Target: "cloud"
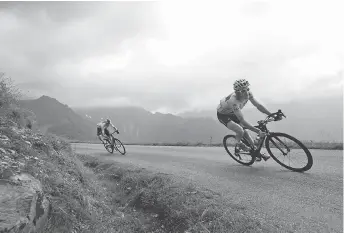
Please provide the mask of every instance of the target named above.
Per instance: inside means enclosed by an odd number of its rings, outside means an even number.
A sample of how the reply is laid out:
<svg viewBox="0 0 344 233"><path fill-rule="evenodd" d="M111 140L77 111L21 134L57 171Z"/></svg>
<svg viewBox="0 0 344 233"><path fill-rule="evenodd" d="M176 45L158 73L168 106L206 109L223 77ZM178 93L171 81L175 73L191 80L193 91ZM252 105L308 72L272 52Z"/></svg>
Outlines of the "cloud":
<svg viewBox="0 0 344 233"><path fill-rule="evenodd" d="M92 57L108 55L114 53L121 52L121 44L125 39L137 36L137 39L154 34L158 35L159 28L157 24L150 8L150 3L135 2L129 3L88 3L74 2L68 3L58 2L37 2L33 3L8 4L9 10L2 12L1 16L1 20L6 22L0 32L1 51L2 59L9 55L12 57L21 57L16 61L23 64L29 62L30 66L41 67L53 65L62 62L76 63Z"/></svg>
<svg viewBox="0 0 344 233"><path fill-rule="evenodd" d="M0 70L5 72L25 89L37 94L44 92L71 106L92 105L107 103L111 105L140 105L150 110L163 109L171 111L180 111L184 109L215 109L219 99L230 92L234 79L244 77L250 80L255 95L266 102L287 101L294 98L304 98L317 95L329 95L319 90L333 90L332 84L317 80L332 77L337 78L343 70L344 58L344 34L340 28L343 17L340 11L341 1L276 1L228 1L224 3L218 3L187 1L182 4L178 1L144 2L10 2L0 3Z"/></svg>

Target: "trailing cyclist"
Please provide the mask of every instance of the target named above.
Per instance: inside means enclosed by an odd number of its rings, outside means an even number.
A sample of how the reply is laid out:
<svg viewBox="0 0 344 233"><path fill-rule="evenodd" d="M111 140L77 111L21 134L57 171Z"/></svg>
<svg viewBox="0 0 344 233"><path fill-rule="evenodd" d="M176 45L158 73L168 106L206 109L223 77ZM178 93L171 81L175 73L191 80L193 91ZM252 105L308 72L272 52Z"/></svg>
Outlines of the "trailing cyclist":
<svg viewBox="0 0 344 233"><path fill-rule="evenodd" d="M109 127L111 126L118 135L119 133L119 132L117 128L113 125L110 119L106 119L105 121L102 121L97 124L97 135L99 139L99 140L103 141L101 137L102 136L106 139L110 139L112 142L108 128Z"/></svg>

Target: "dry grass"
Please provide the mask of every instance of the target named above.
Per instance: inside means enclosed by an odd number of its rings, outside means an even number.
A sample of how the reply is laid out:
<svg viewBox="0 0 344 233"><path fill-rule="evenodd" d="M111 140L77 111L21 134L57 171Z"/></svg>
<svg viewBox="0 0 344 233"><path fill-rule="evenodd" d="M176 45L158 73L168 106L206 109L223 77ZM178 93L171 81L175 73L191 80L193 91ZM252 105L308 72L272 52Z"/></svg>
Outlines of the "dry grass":
<svg viewBox="0 0 344 233"><path fill-rule="evenodd" d="M0 146L1 150L0 155L0 180L6 180L15 173L29 173L41 182L44 195L50 200L51 208L48 218L48 222L43 232L47 233L64 232L68 233L75 232L140 232L140 226L135 219L123 218L121 214L108 205L108 193L104 188L102 184L89 168L84 167L80 161L72 151L69 143L61 138L53 135L44 135L36 134L31 130L35 117L31 112L17 106L17 101L20 94L17 89L13 86L11 80L1 72L0 75Z"/></svg>
<svg viewBox="0 0 344 233"><path fill-rule="evenodd" d="M109 193L104 187L101 180L99 180L90 169L84 166L71 150L70 145L61 139L53 135L47 136L42 136L34 140L37 135L26 133L26 139L32 143L32 147L23 147L22 141L19 136L9 130L0 132L5 135L12 140L7 146L16 151L16 155L10 158L14 162L23 161L20 171L15 171L13 167L11 172L20 172L29 173L41 182L44 194L50 201L51 205L51 209L46 227L43 231L47 233L64 232L138 232L145 232L140 230L141 225L133 218L126 218L117 209L112 207L109 197Z"/></svg>
<svg viewBox="0 0 344 233"><path fill-rule="evenodd" d="M49 216L49 220L44 232L133 232L271 232L265 228L257 221L250 219L242 207L230 204L222 199L220 195L209 190L197 188L191 183L186 183L174 180L173 176L152 173L145 170L126 165L109 162L102 162L91 157L73 154L68 144L56 137L49 137L36 144L34 149L37 153L38 160L27 163L23 170L31 174L42 182L44 194L48 196L51 202L51 212Z"/></svg>
<svg viewBox="0 0 344 233"><path fill-rule="evenodd" d="M123 218L121 213L110 205L109 193L90 169L84 166L71 150L68 144L64 144L62 140L54 137L48 139L52 149L56 150L51 153L44 153L44 147L42 149L40 158L42 162L25 166L28 173L32 174L42 182L44 192L49 198L51 202L52 210L49 216L49 220L44 232L48 233L59 232L143 232L135 219Z"/></svg>
<svg viewBox="0 0 344 233"><path fill-rule="evenodd" d="M141 216L137 218L141 223L141 229L147 232L237 232L274 232L264 227L259 222L248 217L245 209L240 206L234 205L224 199L218 194L211 191L197 187L186 181L176 181L173 176L157 173L152 173L146 170L127 165L114 162L101 161L86 155L79 155L79 158L84 162L85 166L90 167L97 175L111 195L111 201L109 205L118 210L121 210L124 215ZM139 215L132 214L140 212L144 215Z"/></svg>

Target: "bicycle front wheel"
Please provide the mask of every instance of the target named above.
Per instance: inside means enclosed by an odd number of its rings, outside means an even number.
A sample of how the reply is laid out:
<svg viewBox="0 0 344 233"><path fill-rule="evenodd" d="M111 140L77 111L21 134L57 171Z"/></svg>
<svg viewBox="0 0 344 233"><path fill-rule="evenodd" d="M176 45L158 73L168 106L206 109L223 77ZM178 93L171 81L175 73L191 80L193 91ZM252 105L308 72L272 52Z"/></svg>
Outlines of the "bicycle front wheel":
<svg viewBox="0 0 344 233"><path fill-rule="evenodd" d="M236 144L236 137L233 135L226 135L223 140L223 144L225 149L230 156L237 162L243 165L244 165L248 166L253 164L255 160L255 156L253 156L248 152L240 152L237 147Z"/></svg>
<svg viewBox="0 0 344 233"><path fill-rule="evenodd" d="M300 141L293 137L287 134L283 133L270 133L267 137L265 141L265 145L268 152L275 161L282 166L290 170L298 172L303 172L308 170L312 167L313 163L313 159L310 152Z"/></svg>
<svg viewBox="0 0 344 233"><path fill-rule="evenodd" d="M120 140L118 139L114 139L114 147L117 151L123 155L126 153L126 150L124 146Z"/></svg>

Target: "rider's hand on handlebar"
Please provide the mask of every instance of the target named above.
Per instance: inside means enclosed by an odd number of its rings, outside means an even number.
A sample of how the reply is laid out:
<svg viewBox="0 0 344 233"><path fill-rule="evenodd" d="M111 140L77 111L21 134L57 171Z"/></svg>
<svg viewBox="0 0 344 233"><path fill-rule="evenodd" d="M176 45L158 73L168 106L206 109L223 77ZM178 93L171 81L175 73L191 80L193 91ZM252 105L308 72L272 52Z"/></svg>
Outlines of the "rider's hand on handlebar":
<svg viewBox="0 0 344 233"><path fill-rule="evenodd" d="M287 117L279 110L274 118L275 122L276 121L282 120L283 117Z"/></svg>
<svg viewBox="0 0 344 233"><path fill-rule="evenodd" d="M274 119L274 121L277 121L282 120L283 116L284 118L285 116L282 112L280 109L279 111L268 116Z"/></svg>
<svg viewBox="0 0 344 233"><path fill-rule="evenodd" d="M277 121L282 120L282 116L280 115L278 115L274 117L274 120Z"/></svg>

